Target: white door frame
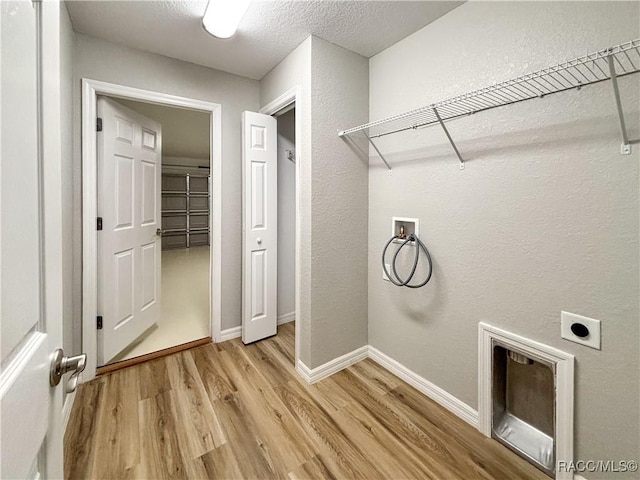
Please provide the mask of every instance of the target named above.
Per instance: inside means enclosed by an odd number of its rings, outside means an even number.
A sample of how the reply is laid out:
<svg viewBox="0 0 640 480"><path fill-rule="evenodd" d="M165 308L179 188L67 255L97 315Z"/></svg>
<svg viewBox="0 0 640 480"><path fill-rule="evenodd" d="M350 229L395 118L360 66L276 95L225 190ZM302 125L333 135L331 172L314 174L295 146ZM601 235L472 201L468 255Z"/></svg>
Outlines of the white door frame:
<svg viewBox="0 0 640 480"><path fill-rule="evenodd" d="M295 214L296 221L295 232L295 280L294 295L295 317L296 326L295 331L295 341L294 366L296 369L299 362L299 346L301 329L299 321L300 299L300 245L301 241L300 228L300 147L302 135L301 128L301 89L299 85L296 85L260 109L259 113L273 116L278 114L285 113L287 107L294 105L296 110L295 115Z"/></svg>
<svg viewBox="0 0 640 480"><path fill-rule="evenodd" d="M102 95L209 112L211 116L210 125L210 168L212 191L210 198L210 254L210 323L212 336L215 342L220 340L221 305L221 238L222 224L221 220L222 204L221 190L222 182L221 174L222 170L222 108L220 104L182 97L95 80L82 78L82 89L82 217L82 350L88 357L83 381L94 379L97 366L97 332L96 327L97 305L97 233L96 229L97 207L97 134L96 129L97 107L97 96Z"/></svg>

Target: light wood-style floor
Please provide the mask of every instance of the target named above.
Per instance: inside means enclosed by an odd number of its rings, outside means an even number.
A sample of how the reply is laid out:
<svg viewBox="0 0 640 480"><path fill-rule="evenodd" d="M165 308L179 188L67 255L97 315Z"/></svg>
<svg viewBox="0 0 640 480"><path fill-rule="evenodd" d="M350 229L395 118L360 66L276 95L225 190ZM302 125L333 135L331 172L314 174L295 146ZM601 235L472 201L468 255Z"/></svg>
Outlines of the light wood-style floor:
<svg viewBox="0 0 640 480"><path fill-rule="evenodd" d="M294 332L293 323L280 326L276 337L246 347L238 340L201 347L118 371L80 386L65 439L65 476L71 479L98 478L229 478L270 479L274 478L445 479L549 479L539 471L459 419L371 361L365 360L312 386L299 379L293 368Z"/></svg>

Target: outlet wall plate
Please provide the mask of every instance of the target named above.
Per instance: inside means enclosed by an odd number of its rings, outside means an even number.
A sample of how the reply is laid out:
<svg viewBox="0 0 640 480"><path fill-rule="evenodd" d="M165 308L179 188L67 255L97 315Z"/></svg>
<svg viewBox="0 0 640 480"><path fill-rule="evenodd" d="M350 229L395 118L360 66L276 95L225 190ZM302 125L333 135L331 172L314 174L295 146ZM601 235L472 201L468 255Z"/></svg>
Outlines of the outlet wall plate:
<svg viewBox="0 0 640 480"><path fill-rule="evenodd" d="M561 311L561 337L567 340L595 349L600 350L601 348L601 321L569 312ZM571 326L574 324L584 325L588 330L588 334L583 337L578 336L572 331ZM580 333L581 328L573 328Z"/></svg>
<svg viewBox="0 0 640 480"><path fill-rule="evenodd" d="M388 278L383 268L382 275L382 279L386 281L390 282L389 276ZM387 271L390 271L391 269L391 265L389 264L385 264Z"/></svg>

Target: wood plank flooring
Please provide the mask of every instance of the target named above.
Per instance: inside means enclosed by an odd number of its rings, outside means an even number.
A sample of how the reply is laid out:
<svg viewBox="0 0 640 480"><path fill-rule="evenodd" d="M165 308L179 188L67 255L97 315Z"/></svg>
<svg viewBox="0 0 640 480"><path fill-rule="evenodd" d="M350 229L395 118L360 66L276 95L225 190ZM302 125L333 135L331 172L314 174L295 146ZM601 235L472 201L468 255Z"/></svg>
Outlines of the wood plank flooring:
<svg viewBox="0 0 640 480"><path fill-rule="evenodd" d="M173 478L270 479L331 479L335 478L372 479L549 479L545 475L493 440L485 438L476 430L370 360L365 360L312 386L299 379L293 368L294 323L279 326L278 336L245 347L239 339L200 347L117 371L80 386L65 437L65 475L67 479Z"/></svg>

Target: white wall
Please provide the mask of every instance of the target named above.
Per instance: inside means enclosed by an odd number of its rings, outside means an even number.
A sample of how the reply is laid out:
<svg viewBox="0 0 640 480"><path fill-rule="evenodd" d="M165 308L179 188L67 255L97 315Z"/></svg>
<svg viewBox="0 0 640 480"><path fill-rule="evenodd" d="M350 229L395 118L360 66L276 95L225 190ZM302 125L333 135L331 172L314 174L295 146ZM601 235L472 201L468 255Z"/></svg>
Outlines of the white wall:
<svg viewBox="0 0 640 480"><path fill-rule="evenodd" d="M341 125L365 123L368 118L368 62L366 58L318 38L311 36L261 81L261 105L265 105L295 85L300 85L302 98L296 106L296 115L301 116L300 188L300 279L301 297L297 325L300 330L300 357L307 367L313 368L367 344L367 261L366 248L367 222L368 170L360 151L336 136Z"/></svg>
<svg viewBox="0 0 640 480"><path fill-rule="evenodd" d="M245 110L257 111L259 104L259 85L256 81L158 55L140 51L77 33L74 62L74 129L75 135L74 174L74 219L80 222L81 175L80 132L81 78L88 78L222 104L222 174L223 184L222 199L223 205L222 228L223 273L222 292L222 329L240 325L241 309L240 297L241 286L241 224L241 113ZM81 292L81 250L77 247L74 251L74 291ZM81 246L81 226L75 229L74 245ZM76 318L81 318L79 295L74 310Z"/></svg>
<svg viewBox="0 0 640 480"><path fill-rule="evenodd" d="M394 168L391 177L372 151L369 192L369 343L471 406L477 409L477 325L480 320L566 351L576 356L576 460L637 458L639 449L639 249L639 144L631 156L619 156L620 136L610 83L605 83L486 112L449 123L450 131L468 164L462 172L442 130L431 128L388 137L378 144ZM640 37L640 5L636 2L468 2L370 60L370 111L372 121L542 68L557 62ZM389 235L391 216L419 217L421 237L431 251L435 268L431 283L419 290L400 289L382 280L380 254ZM560 339L560 310L566 310L602 320L602 352ZM639 78L635 76L620 79L630 137L637 141L640 136Z"/></svg>
<svg viewBox="0 0 640 480"><path fill-rule="evenodd" d="M277 138L278 164L278 290L277 307L278 317L295 312L295 224L296 220L295 211L295 164L287 158L286 150L295 150L295 108L277 117L278 134Z"/></svg>

